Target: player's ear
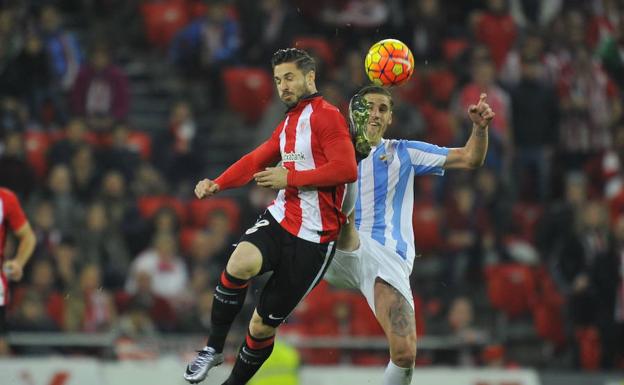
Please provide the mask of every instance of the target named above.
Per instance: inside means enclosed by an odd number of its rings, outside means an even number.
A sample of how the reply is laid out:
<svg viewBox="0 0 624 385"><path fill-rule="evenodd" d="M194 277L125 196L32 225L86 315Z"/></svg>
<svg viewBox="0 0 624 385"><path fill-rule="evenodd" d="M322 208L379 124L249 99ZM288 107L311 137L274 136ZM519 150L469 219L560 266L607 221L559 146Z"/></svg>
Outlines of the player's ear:
<svg viewBox="0 0 624 385"><path fill-rule="evenodd" d="M315 83L315 72L314 70L310 70L305 74L305 78L307 86L309 87L314 85Z"/></svg>

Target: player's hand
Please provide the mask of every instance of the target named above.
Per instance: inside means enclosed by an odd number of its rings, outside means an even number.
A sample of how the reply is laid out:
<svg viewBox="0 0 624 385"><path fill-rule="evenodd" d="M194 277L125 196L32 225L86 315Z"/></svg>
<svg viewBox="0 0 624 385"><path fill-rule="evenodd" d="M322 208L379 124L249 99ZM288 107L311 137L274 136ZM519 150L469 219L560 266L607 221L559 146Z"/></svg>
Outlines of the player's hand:
<svg viewBox="0 0 624 385"><path fill-rule="evenodd" d="M287 179L288 171L286 168L277 166L279 167L269 167L262 171L254 174L254 178L256 182L259 186L278 190L286 188L287 184Z"/></svg>
<svg viewBox="0 0 624 385"><path fill-rule="evenodd" d="M468 110L469 117L476 126L483 129L487 127L495 115L491 108L486 102L487 94L481 93L479 101L477 105L471 105Z"/></svg>
<svg viewBox="0 0 624 385"><path fill-rule="evenodd" d="M4 271L9 280L14 281L20 281L23 276L23 269L22 265L18 262L14 260L10 260L5 262L3 266Z"/></svg>
<svg viewBox="0 0 624 385"><path fill-rule="evenodd" d="M197 183L194 191L197 198L202 199L211 196L215 194L219 191L219 185L212 180L208 179L204 179Z"/></svg>

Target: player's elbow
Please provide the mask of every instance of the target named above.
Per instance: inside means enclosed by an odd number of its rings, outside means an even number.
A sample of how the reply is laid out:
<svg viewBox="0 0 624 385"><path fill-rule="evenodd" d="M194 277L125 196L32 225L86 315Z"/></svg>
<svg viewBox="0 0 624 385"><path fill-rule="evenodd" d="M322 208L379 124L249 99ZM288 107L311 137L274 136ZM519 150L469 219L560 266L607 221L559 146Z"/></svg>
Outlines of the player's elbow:
<svg viewBox="0 0 624 385"><path fill-rule="evenodd" d="M470 169L476 169L481 167L484 165L485 159L483 158L479 158L475 159L469 159L467 162L467 168Z"/></svg>
<svg viewBox="0 0 624 385"><path fill-rule="evenodd" d="M345 183L351 183L356 181L357 179L357 167L354 163L354 165L349 164L349 165L350 166L345 169Z"/></svg>

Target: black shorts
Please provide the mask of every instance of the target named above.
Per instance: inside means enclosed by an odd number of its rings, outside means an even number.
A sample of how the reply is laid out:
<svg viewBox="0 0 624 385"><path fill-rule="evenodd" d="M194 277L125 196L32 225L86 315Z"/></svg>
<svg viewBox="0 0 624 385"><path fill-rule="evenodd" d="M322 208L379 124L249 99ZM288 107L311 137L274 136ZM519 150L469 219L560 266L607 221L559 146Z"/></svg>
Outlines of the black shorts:
<svg viewBox="0 0 624 385"><path fill-rule="evenodd" d="M259 275L272 270L272 275L267 282L260 295L257 311L262 318L265 325L276 327L286 319L304 297L320 282L330 263L335 251L335 242L323 243L315 243L300 238L287 232L267 210L258 220L254 226L247 230L240 240L252 243L260 250L263 260Z"/></svg>

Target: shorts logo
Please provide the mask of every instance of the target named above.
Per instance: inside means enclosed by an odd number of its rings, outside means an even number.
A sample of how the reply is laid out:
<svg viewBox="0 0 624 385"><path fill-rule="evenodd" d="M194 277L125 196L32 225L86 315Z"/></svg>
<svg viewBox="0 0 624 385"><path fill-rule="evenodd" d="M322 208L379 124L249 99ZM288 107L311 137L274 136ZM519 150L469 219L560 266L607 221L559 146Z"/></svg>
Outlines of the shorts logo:
<svg viewBox="0 0 624 385"><path fill-rule="evenodd" d="M251 234L257 231L260 227L267 226L269 225L269 221L265 219L264 219L255 223L253 227L249 228L245 233L247 235Z"/></svg>
<svg viewBox="0 0 624 385"><path fill-rule="evenodd" d="M282 156L282 161L285 162L294 162L305 161L305 157L304 153L300 152L292 152L288 153L284 153Z"/></svg>
<svg viewBox="0 0 624 385"><path fill-rule="evenodd" d="M281 320L285 318L283 317L276 317L272 315L274 314L269 314L268 317L269 319L274 320Z"/></svg>

